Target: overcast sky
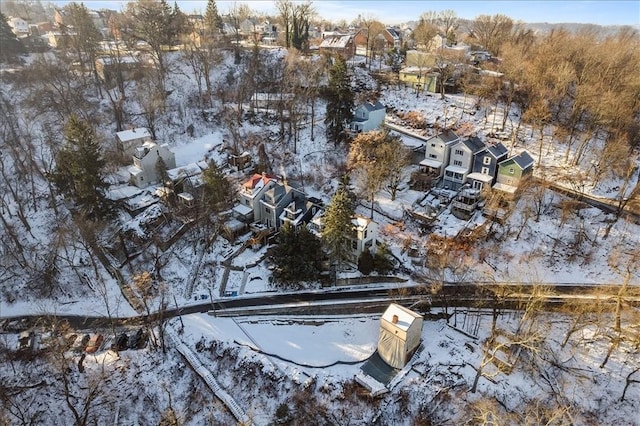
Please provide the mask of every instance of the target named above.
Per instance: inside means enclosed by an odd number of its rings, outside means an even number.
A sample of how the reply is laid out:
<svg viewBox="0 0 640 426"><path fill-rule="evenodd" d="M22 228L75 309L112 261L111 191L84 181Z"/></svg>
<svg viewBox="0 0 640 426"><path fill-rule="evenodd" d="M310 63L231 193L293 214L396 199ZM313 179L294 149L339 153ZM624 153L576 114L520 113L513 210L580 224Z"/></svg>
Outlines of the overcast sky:
<svg viewBox="0 0 640 426"><path fill-rule="evenodd" d="M604 25L633 25L640 26L640 0L594 1L577 0L569 1L554 0L540 1L484 1L478 0L456 1L405 1L384 0L350 1L317 0L312 2L319 15L328 20L337 21L341 19L351 22L360 14L374 17L386 24L392 25L417 19L421 13L432 10L437 12L448 9L454 10L459 18L472 19L481 14L493 15L498 13L506 15L513 19L531 23L543 22L554 23L590 23ZM120 0L88 0L83 3L90 9L106 8L119 10L128 2ZM238 1L247 4L251 9L268 14L276 14L274 1L268 0ZM206 0L178 0L179 7L185 12L204 11L206 6ZM233 1L217 0L219 12L224 13L233 5ZM52 3L63 5L70 2L65 0L56 0ZM173 0L168 1L173 5Z"/></svg>

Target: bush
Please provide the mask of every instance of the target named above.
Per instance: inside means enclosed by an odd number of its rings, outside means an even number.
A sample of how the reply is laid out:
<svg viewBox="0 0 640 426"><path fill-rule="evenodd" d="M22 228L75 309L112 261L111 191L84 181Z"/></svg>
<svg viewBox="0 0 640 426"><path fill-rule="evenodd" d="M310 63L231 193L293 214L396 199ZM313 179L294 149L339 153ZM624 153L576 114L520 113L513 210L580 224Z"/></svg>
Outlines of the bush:
<svg viewBox="0 0 640 426"><path fill-rule="evenodd" d="M369 275L374 269L374 258L370 252L369 249L365 249L361 254L358 259L358 269L361 273L365 275Z"/></svg>

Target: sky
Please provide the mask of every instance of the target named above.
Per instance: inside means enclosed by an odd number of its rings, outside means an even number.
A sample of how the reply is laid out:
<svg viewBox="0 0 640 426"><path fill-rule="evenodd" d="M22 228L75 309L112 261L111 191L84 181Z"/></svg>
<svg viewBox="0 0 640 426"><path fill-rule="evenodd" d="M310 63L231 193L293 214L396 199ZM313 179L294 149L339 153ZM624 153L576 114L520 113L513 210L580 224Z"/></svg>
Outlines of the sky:
<svg viewBox="0 0 640 426"><path fill-rule="evenodd" d="M386 24L393 25L417 19L422 12L431 11L453 10L459 18L472 19L482 14L493 15L501 13L517 21L533 23L547 22L552 23L589 23L603 25L633 25L640 26L640 0L593 1L579 0L568 1L564 0L530 1L482 1L478 0L456 1L392 1L388 0L348 1L318 0L312 2L320 17L333 21L345 20L350 23L360 14L374 17ZM252 0L237 3L245 3L253 10L267 14L276 14L275 2L270 0ZM91 9L107 8L119 10L128 2L120 0L88 0L83 2ZM178 0L179 7L185 12L204 11L206 6L206 0ZM224 14L234 3L233 1L217 0L218 10ZM54 4L63 5L70 2L65 0L54 0Z"/></svg>

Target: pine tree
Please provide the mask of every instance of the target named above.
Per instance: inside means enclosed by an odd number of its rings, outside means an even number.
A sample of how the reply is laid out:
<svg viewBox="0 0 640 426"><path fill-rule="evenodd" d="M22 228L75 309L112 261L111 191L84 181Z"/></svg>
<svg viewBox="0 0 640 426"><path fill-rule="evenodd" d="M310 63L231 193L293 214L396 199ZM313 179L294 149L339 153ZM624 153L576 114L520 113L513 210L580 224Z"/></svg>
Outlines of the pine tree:
<svg viewBox="0 0 640 426"><path fill-rule="evenodd" d="M350 87L350 80L345 60L339 55L334 56L334 63L330 71L328 87L326 117L325 121L327 134L327 138L333 141L336 146L341 143L347 141L347 135L345 131L345 126L347 122L351 120L354 97Z"/></svg>
<svg viewBox="0 0 640 426"><path fill-rule="evenodd" d="M318 279L320 270L320 261L322 258L322 249L320 240L304 226L297 230L287 223L281 228L279 236L278 244L274 249L272 253L272 258L276 266L273 276L276 282L288 286L305 282L314 281Z"/></svg>
<svg viewBox="0 0 640 426"><path fill-rule="evenodd" d="M337 263L339 269L343 261L347 260L351 252L351 240L355 235L354 226L352 222L352 218L354 214L354 205L347 191L343 188L339 188L334 196L323 217L323 224L322 239L326 247L333 262Z"/></svg>
<svg viewBox="0 0 640 426"><path fill-rule="evenodd" d="M230 200L231 188L230 183L215 161L211 161L208 168L203 172L204 188L204 200L207 207L214 211L219 211L221 205Z"/></svg>
<svg viewBox="0 0 640 426"><path fill-rule="evenodd" d="M24 47L13 32L8 23L8 18L0 11L0 63L12 63L17 62L20 54L24 52Z"/></svg>
<svg viewBox="0 0 640 426"><path fill-rule="evenodd" d="M213 34L217 32L221 32L223 28L223 23L222 19L219 14L216 2L215 0L208 0L205 13L204 19L206 28L209 34Z"/></svg>
<svg viewBox="0 0 640 426"><path fill-rule="evenodd" d="M105 191L108 185L103 178L103 170L106 164L101 155L100 148L94 130L87 122L83 121L72 115L67 124L64 131L67 143L57 154L56 168L50 178L61 193L72 198L83 216L91 220L96 220L108 217L111 212L111 204L105 196Z"/></svg>

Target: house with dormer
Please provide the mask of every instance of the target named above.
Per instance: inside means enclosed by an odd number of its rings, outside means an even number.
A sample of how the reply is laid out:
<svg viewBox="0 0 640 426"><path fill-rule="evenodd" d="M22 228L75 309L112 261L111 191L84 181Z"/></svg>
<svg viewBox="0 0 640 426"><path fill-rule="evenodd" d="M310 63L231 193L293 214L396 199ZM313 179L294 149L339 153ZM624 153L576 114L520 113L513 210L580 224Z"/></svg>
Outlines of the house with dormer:
<svg viewBox="0 0 640 426"><path fill-rule="evenodd" d="M485 143L477 137L473 136L459 141L451 145L448 165L444 168L443 187L455 191L459 190L466 181L467 177L471 172L474 162L475 156L486 148Z"/></svg>
<svg viewBox="0 0 640 426"><path fill-rule="evenodd" d="M367 249L373 254L377 252L378 230L378 224L372 220L355 214L351 219L354 232L350 240L350 246L351 250L348 256L349 261L357 264L358 259L364 250ZM324 227L324 215L325 211L322 209L318 209L307 225L308 229L321 237Z"/></svg>
<svg viewBox="0 0 640 426"><path fill-rule="evenodd" d="M429 176L432 181L432 186L435 186L441 180L444 175L445 169L448 165L449 161L451 146L460 141L459 136L451 130L447 130L429 139L425 143L425 159L419 163L421 172Z"/></svg>
<svg viewBox="0 0 640 426"><path fill-rule="evenodd" d="M471 172L467 177L467 181L472 189L478 190L482 190L486 187L491 188L495 182L498 169L498 164L506 159L508 155L508 149L501 143L487 145L484 150L478 153L474 158L473 164Z"/></svg>
<svg viewBox="0 0 640 426"><path fill-rule="evenodd" d="M514 197L520 185L524 178L525 178L533 172L534 164L534 160L527 151L523 151L516 156L507 159L499 163L497 177L493 189L502 191Z"/></svg>
<svg viewBox="0 0 640 426"><path fill-rule="evenodd" d="M360 105L354 110L353 117L350 127L351 131L357 133L366 132L378 129L384 122L386 114L386 110L384 105L378 101L374 102L366 102Z"/></svg>
<svg viewBox="0 0 640 426"><path fill-rule="evenodd" d="M164 162L165 168L170 169L175 168L175 154L170 151L167 144L159 145L149 140L136 148L133 154L133 165L129 167L130 179L131 183L140 188L144 188L153 183L157 183L159 178L158 165L160 161Z"/></svg>
<svg viewBox="0 0 640 426"><path fill-rule="evenodd" d="M259 213L259 221L269 229L279 229L282 224L281 216L287 207L293 214L290 220L294 222L298 219L306 202L306 195L302 190L292 187L285 182L281 183L277 183L263 193L258 205Z"/></svg>
<svg viewBox="0 0 640 426"><path fill-rule="evenodd" d="M255 174L242 184L238 196L239 203L233 210L237 218L247 223L257 222L261 222L261 216L260 201L266 191L270 189L278 183L278 178L274 176L263 173L261 174Z"/></svg>
<svg viewBox="0 0 640 426"><path fill-rule="evenodd" d="M286 223L296 229L298 229L310 221L322 207L321 201L312 197L301 197L299 192L295 192L293 195L293 199L283 210L279 217L281 226L282 226Z"/></svg>

